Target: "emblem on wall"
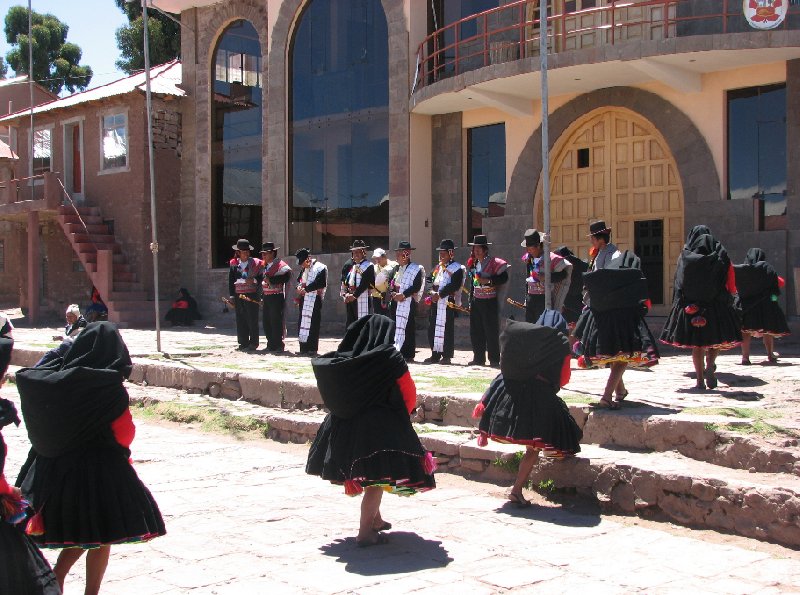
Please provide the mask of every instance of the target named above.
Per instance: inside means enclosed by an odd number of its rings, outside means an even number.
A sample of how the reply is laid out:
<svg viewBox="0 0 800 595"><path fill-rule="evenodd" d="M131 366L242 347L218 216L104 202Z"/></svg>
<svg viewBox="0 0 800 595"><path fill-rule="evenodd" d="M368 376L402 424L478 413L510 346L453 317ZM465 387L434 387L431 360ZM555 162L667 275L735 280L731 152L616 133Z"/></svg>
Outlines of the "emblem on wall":
<svg viewBox="0 0 800 595"><path fill-rule="evenodd" d="M743 0L743 13L750 26L756 29L765 30L776 28L782 24L786 16L788 9L789 0Z"/></svg>

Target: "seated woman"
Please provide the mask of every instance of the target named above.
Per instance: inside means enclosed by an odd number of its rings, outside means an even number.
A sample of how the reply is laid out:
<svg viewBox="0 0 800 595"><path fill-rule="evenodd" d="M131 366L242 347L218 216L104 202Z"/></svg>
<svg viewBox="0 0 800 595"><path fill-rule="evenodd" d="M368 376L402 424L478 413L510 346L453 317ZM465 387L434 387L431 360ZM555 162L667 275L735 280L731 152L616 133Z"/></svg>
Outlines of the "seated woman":
<svg viewBox="0 0 800 595"><path fill-rule="evenodd" d="M521 492L542 450L552 456L562 457L579 452L582 431L571 415L567 406L556 393L569 382L571 356L567 337L554 328L510 320L500 338L501 347L500 374L493 380L473 413L473 417L480 418L478 445L485 446L489 439L502 443L518 444L526 446L526 452L520 463L518 473L509 495L509 501L522 508L531 505ZM542 319L555 326L566 327L566 322L561 315L551 310L546 310Z"/></svg>
<svg viewBox="0 0 800 595"><path fill-rule="evenodd" d="M86 327L87 322L81 314L78 304L71 304L67 309L65 315L66 322L64 335L59 335L53 336L53 340L61 341L58 347L48 350L34 366L37 367L59 358L63 357L72 345L74 338Z"/></svg>
<svg viewBox="0 0 800 595"><path fill-rule="evenodd" d="M76 561L87 551L85 594L98 593L113 544L140 542L165 534L165 527L155 500L139 478L130 462L130 446L136 432L128 406L129 398L122 381L130 375L132 364L126 347L112 323L100 322L88 325L78 336L65 357L42 367L21 369L16 376L25 421L32 449L17 481L36 514L28 524L27 532L41 547L62 548L54 569L59 584L62 588L67 574Z"/></svg>
<svg viewBox="0 0 800 595"><path fill-rule="evenodd" d="M101 297L99 292L96 287L92 287L91 303L85 310L84 315L87 321L90 322L104 321L108 319L108 309Z"/></svg>
<svg viewBox="0 0 800 595"><path fill-rule="evenodd" d="M312 365L323 401L330 412L323 422L309 451L306 472L343 486L347 495L364 493L357 542L360 547L387 543L387 538L379 532L391 529L391 524L383 520L380 510L383 491L406 495L435 488L435 463L431 454L425 450L414 430L409 417L416 404L416 389L403 356L394 346L395 323L382 315L366 315L350 325L337 350L312 360Z"/></svg>
<svg viewBox="0 0 800 595"><path fill-rule="evenodd" d="M180 288L177 298L172 304L165 317L167 321L171 322L172 326L191 326L195 320L203 319L201 317L196 300L192 297L186 288Z"/></svg>

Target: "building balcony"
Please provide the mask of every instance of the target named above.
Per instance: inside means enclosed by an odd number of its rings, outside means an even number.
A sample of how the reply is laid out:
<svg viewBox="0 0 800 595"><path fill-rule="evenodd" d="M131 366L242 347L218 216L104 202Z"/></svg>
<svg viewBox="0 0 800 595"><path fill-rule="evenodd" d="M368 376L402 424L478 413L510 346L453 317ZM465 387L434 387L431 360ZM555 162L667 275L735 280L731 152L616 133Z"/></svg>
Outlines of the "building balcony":
<svg viewBox="0 0 800 595"><path fill-rule="evenodd" d="M581 5L580 1L549 0L556 7L546 20L550 95L588 92L602 87L644 84L658 80L683 92L700 91L702 74L800 58L800 5L790 5L783 21L771 30L754 29L744 18L742 0L634 0L612 2L592 0L593 8L569 11L560 9ZM520 0L465 18L433 32L419 45L411 101L413 113L439 114L490 106L531 114L530 101L539 98L540 30L538 0Z"/></svg>

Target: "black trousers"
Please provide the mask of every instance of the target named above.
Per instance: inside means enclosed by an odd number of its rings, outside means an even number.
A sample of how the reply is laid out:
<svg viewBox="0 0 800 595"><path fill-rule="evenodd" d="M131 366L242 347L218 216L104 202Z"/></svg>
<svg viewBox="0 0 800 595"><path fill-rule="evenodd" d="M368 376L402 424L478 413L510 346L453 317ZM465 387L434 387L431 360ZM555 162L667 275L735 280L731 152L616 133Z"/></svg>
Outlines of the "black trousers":
<svg viewBox="0 0 800 595"><path fill-rule="evenodd" d="M404 358L411 359L415 358L416 348L416 318L417 302L411 297L406 299L411 301L403 346L400 351ZM395 312L398 302L392 302L391 315L392 320L396 319Z"/></svg>
<svg viewBox="0 0 800 595"><path fill-rule="evenodd" d="M263 295L263 327L267 342L267 349L271 351L284 351L284 316L285 298L283 294Z"/></svg>
<svg viewBox="0 0 800 595"><path fill-rule="evenodd" d="M473 299L470 316L470 335L474 361L485 364L487 351L490 364L498 364L500 360L499 333L498 302L497 298L490 299Z"/></svg>
<svg viewBox="0 0 800 595"><path fill-rule="evenodd" d="M307 342L299 342L299 353L314 353L318 352L319 346L319 340L321 320L322 298L317 296L314 305L312 313L310 329ZM301 303L300 316L298 320L298 333L299 327L302 321L302 305Z"/></svg>
<svg viewBox="0 0 800 595"><path fill-rule="evenodd" d="M240 348L250 348L254 349L258 348L260 332L259 327L259 304L241 299L236 296L235 303L235 308L237 332L237 337ZM249 297L256 298L255 293Z"/></svg>
<svg viewBox="0 0 800 595"><path fill-rule="evenodd" d="M545 307L545 298L544 294L539 294L533 295L529 294L526 296L525 309L525 321L529 323L536 323L536 322L544 311Z"/></svg>
<svg viewBox="0 0 800 595"><path fill-rule="evenodd" d="M454 354L454 326L455 310L447 307L446 312L444 335L444 345L441 354L443 358L452 358ZM437 353L434 350L435 324L436 326L437 311L436 304L432 304L429 315L428 335L429 345L433 353Z"/></svg>

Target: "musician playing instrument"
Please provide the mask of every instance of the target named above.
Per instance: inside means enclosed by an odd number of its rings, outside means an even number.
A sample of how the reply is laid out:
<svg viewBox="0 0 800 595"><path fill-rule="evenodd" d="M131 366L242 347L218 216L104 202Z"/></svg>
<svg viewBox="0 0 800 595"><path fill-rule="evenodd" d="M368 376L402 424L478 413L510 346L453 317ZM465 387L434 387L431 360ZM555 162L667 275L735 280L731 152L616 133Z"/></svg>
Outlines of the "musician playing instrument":
<svg viewBox="0 0 800 595"><path fill-rule="evenodd" d="M260 287L263 276L263 262L259 259L250 257L253 247L247 239L239 239L232 248L238 252L238 256L230 260L228 282L230 299L235 305L238 347L239 351L255 351L259 345L259 317ZM238 299L241 295L251 299Z"/></svg>
<svg viewBox="0 0 800 595"><path fill-rule="evenodd" d="M315 355L318 350L322 303L327 285L327 266L312 257L308 249L302 248L295 253L301 270L298 280L296 304L300 307L299 334L300 354Z"/></svg>
<svg viewBox="0 0 800 595"><path fill-rule="evenodd" d="M264 275L262 284L263 306L263 327L267 342L267 351L280 352L285 350L284 340L285 336L285 299L286 293L285 289L286 283L290 281L292 270L288 264L282 260L277 258L278 249L273 242L265 242L261 249L261 254L264 265Z"/></svg>
<svg viewBox="0 0 800 595"><path fill-rule="evenodd" d="M543 255L544 247L540 233L535 229L527 229L524 235L524 239L520 245L526 249L523 259L526 266L526 297L525 308L526 312L525 321L531 323L536 323L545 308L545 276L543 266L544 260ZM550 251L551 309L561 313L570 284L572 269L571 263L556 253Z"/></svg>
<svg viewBox="0 0 800 595"><path fill-rule="evenodd" d="M470 335L473 352L473 359L468 365L485 365L487 351L490 365L497 367L500 361L498 288L508 281L508 264L505 260L489 256L489 248L492 244L487 241L486 235L476 235L472 243L467 243L472 247L472 253L467 265L467 271L470 276L472 290L471 296Z"/></svg>
<svg viewBox="0 0 800 595"><path fill-rule="evenodd" d="M348 327L359 318L370 314L370 287L374 286L375 276L375 270L370 260L366 259L366 250L370 247L362 240L354 240L350 248L352 264L343 282L343 300L346 306L346 326Z"/></svg>
<svg viewBox="0 0 800 595"><path fill-rule="evenodd" d="M454 322L455 310L449 304L460 306L461 294L465 272L465 268L459 263L454 260L455 245L452 239L443 239L437 249L439 253L439 262L432 272L432 287L429 298L431 307L429 316L428 337L432 355L423 361L427 363L435 363L450 364L454 353Z"/></svg>
<svg viewBox="0 0 800 595"><path fill-rule="evenodd" d="M383 248L376 248L373 253L372 260L374 264L375 274L375 279L371 293L373 313L390 316L389 306L391 301L389 295L389 284L394 274L394 270L399 266L397 262L388 258L386 252Z"/></svg>

